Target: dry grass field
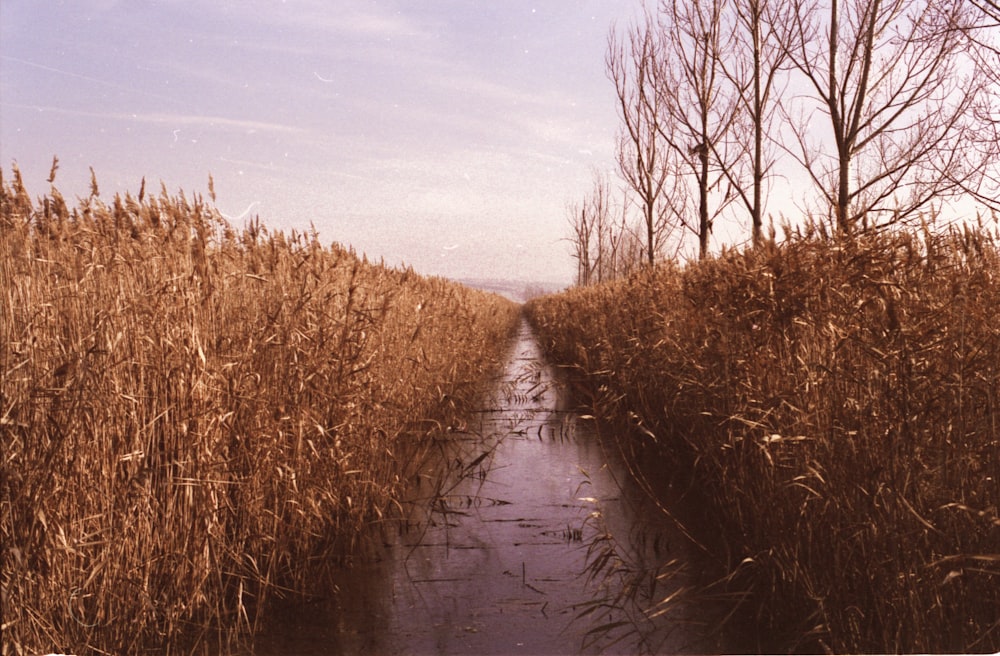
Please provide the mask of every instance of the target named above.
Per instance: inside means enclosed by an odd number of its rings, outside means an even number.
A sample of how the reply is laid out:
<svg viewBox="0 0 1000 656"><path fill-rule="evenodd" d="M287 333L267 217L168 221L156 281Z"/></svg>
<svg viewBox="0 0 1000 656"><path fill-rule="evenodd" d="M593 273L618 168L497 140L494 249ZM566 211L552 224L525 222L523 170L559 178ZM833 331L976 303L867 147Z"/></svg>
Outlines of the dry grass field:
<svg viewBox="0 0 1000 656"><path fill-rule="evenodd" d="M604 419L627 419L636 427L630 448L640 453L653 477L688 473L705 522L700 537L712 547L723 577L710 591L744 598L741 614L756 631L743 635L747 649L838 652L997 652L1000 646L1000 242L994 229L984 228L900 231L840 242L813 229L759 249L728 253L681 269L666 266L619 281L533 300L528 314L553 359L579 372Z"/></svg>
<svg viewBox="0 0 1000 656"><path fill-rule="evenodd" d="M477 383L496 367L518 321L519 307L497 296L369 263L339 246L322 246L315 235L269 231L257 222L238 230L200 197L129 195L102 202L95 181L92 195L71 209L56 189L32 202L15 168L0 194L0 394L3 653L130 653L201 650L225 653L260 626L274 597L307 592L363 547L367 528L392 512L432 433L458 420L478 392Z"/></svg>

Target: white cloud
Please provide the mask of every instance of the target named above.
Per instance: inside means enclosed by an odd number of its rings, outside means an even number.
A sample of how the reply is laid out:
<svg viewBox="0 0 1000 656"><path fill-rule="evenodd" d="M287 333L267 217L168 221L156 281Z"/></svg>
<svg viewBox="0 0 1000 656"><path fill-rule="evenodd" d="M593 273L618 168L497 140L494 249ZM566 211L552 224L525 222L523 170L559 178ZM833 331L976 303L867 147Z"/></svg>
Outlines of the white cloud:
<svg viewBox="0 0 1000 656"><path fill-rule="evenodd" d="M277 123L232 118L221 116L163 113L137 113L101 112L49 106L32 106L13 103L0 102L1 106L74 116L122 121L128 121L190 127L194 126L238 130L250 133L261 132L301 133L305 131L300 128Z"/></svg>
<svg viewBox="0 0 1000 656"><path fill-rule="evenodd" d="M301 133L303 129L278 123L239 119L220 116L214 116L183 114L154 113L128 115L120 114L110 115L116 118L133 120L143 122L173 125L196 126L240 130L250 132L268 132Z"/></svg>
<svg viewBox="0 0 1000 656"><path fill-rule="evenodd" d="M432 35L424 26L424 21L418 22L387 5L364 0L343 0L333 3L323 0L299 0L277 4L272 1L257 2L250 5L244 2L238 4L245 15L253 17L255 21L279 30L288 28L309 32L321 32L331 37L382 38L427 38ZM201 9L203 3L194 3Z"/></svg>

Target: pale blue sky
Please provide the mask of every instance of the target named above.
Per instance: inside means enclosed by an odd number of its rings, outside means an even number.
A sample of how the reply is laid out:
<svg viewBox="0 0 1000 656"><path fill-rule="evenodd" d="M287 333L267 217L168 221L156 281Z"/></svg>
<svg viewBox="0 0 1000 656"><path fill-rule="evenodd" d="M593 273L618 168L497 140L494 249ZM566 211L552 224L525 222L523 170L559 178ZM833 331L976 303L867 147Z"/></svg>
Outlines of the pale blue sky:
<svg viewBox="0 0 1000 656"><path fill-rule="evenodd" d="M214 175L219 209L233 218L258 213L265 224L285 229L316 227L324 242L340 241L394 265L404 261L425 274L570 282L574 269L568 253L565 205L589 191L591 166L611 170L616 122L613 89L603 73L606 37L613 20L627 21L637 6L630 0L449 1L293 0L197 2L190 0L4 0L0 5L0 161L6 175L16 160L34 197L44 193L52 155L61 159L57 185L68 197L87 194L90 166L94 166L104 199L126 189L136 193L143 175L153 184L163 180L170 191L207 192L207 174Z"/></svg>

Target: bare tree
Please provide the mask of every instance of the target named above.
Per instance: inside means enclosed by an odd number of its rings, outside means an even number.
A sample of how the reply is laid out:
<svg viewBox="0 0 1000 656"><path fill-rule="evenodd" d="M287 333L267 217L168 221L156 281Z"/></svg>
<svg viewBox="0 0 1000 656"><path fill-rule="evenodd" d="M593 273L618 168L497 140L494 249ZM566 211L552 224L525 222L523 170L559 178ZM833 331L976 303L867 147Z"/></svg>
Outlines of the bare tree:
<svg viewBox="0 0 1000 656"><path fill-rule="evenodd" d="M670 127L665 124L668 115L662 106L663 96L659 89L661 83L657 78L657 50L660 44L655 20L646 12L642 23L629 26L621 38L614 25L610 31L606 59L606 73L615 86L621 127L617 143L617 158L620 174L639 199L645 228L646 260L652 266L656 256L656 245L662 231L670 229L668 222L673 204L679 200L675 194L668 194L668 188L676 192L676 178L671 162L669 149L660 142L660 135L670 133Z"/></svg>
<svg viewBox="0 0 1000 656"><path fill-rule="evenodd" d="M698 223L686 223L698 237L700 257L707 255L710 237L715 220L733 200L732 189L726 182L726 172L732 169L738 152L727 137L738 110L737 96L723 72L721 61L732 45L734 31L724 24L725 0L705 0L701 2L687 2L683 0L663 0L660 5L659 30L664 44L657 52L657 90L663 118L657 123L660 134L685 171L694 178L697 192ZM711 197L724 186L724 190Z"/></svg>
<svg viewBox="0 0 1000 656"><path fill-rule="evenodd" d="M787 0L733 0L730 4L734 17L735 50L732 58L722 58L720 63L738 95L739 106L733 125L731 142L738 152L738 157L730 166L723 169L729 183L737 194L750 215L753 245L759 245L762 238L762 222L766 203L765 184L777 159L773 140L768 137L774 130L777 113L773 111L775 87L782 82L783 69L787 61L786 43L790 14Z"/></svg>
<svg viewBox="0 0 1000 656"><path fill-rule="evenodd" d="M976 132L974 141L968 146L992 158L992 165L986 168L981 188L967 188L968 193L994 211L1000 211L1000 157L996 147L1000 142L1000 3L996 0L970 0L978 20L967 26L966 32L969 42L969 51L974 60L978 77L989 82L988 90L983 99L973 108L981 127Z"/></svg>
<svg viewBox="0 0 1000 656"><path fill-rule="evenodd" d="M648 266L646 237L644 225L635 225L629 220L628 203L619 208L620 212L615 221L609 224L605 234L606 239L607 267L604 273L604 280L609 280L626 277L637 271L644 266Z"/></svg>
<svg viewBox="0 0 1000 656"><path fill-rule="evenodd" d="M628 275L635 266L647 262L642 236L645 231L639 231L638 238L634 229L628 224L627 216L623 205L616 220L609 221L599 235L602 252L601 266L598 271L598 280L602 282L611 280ZM630 245L638 244L638 250L630 249Z"/></svg>
<svg viewBox="0 0 1000 656"><path fill-rule="evenodd" d="M592 173L593 180L591 191L581 203L572 203L567 208L572 230L573 257L577 262L577 285L584 286L605 280L609 267L609 259L613 259L613 251L615 242L613 234L608 234L612 231L610 185L605 175L596 169Z"/></svg>
<svg viewBox="0 0 1000 656"><path fill-rule="evenodd" d="M575 202L567 204L567 214L572 232L570 240L573 258L577 263L576 285L581 286L590 285L592 267L590 258L591 254L591 243L594 232L594 226L587 210L587 204L585 200L582 204Z"/></svg>
<svg viewBox="0 0 1000 656"><path fill-rule="evenodd" d="M791 0L794 6L793 33L786 44L788 54L819 102L814 110L826 115L830 132L826 141L815 142L810 127L811 111L793 123L795 142L786 149L801 163L830 206L837 229L844 234L897 222L962 190L978 186L989 152L976 153L965 148L973 133L974 109L984 90L984 82L962 69L965 45L961 28L970 24L972 6L965 0Z"/></svg>
<svg viewBox="0 0 1000 656"><path fill-rule="evenodd" d="M612 186L606 174L594 169L591 190L581 203L567 204L567 214L571 229L572 257L577 261L577 286L584 286L603 282L626 276L640 267L648 264L648 247L644 220L640 220L638 227L632 220L634 203L627 187L622 188L622 199L616 202L612 195ZM657 231L654 236L654 253L658 255L665 253L669 242L670 231Z"/></svg>
<svg viewBox="0 0 1000 656"><path fill-rule="evenodd" d="M611 186L606 175L595 169L592 174L593 181L590 195L588 200L595 231L596 241L593 270L598 282L602 282L609 278L609 261L612 257L611 248L614 244L609 244L606 236L612 225Z"/></svg>

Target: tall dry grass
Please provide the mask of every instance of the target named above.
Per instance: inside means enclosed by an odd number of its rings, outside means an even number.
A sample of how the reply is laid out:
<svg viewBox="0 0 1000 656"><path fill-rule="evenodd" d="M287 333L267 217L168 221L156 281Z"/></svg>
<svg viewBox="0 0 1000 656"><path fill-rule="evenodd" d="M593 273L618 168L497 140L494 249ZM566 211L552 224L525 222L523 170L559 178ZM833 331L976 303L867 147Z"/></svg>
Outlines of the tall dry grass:
<svg viewBox="0 0 1000 656"><path fill-rule="evenodd" d="M728 593L745 593L749 625L759 628L746 649L851 652L996 652L1000 645L1000 389L1000 238L983 227L879 234L843 244L812 232L752 251L731 253L681 269L665 267L621 281L530 302L527 312L553 357L582 373L605 417L627 417L635 427L633 445L662 477L678 466L689 470L710 529L701 533L716 547Z"/></svg>
<svg viewBox="0 0 1000 656"><path fill-rule="evenodd" d="M272 232L257 223L236 230L200 197L127 195L106 204L94 193L72 210L56 189L32 203L16 169L0 195L0 389L3 655L60 650L75 653L136 653L148 650L229 649L259 626L274 595L307 591L322 573L330 574L361 546L366 527L392 512L430 431L447 424L476 393L476 381L495 366L517 322L518 308L499 297L404 271L372 265L339 246L322 247L315 234Z"/></svg>

